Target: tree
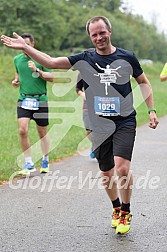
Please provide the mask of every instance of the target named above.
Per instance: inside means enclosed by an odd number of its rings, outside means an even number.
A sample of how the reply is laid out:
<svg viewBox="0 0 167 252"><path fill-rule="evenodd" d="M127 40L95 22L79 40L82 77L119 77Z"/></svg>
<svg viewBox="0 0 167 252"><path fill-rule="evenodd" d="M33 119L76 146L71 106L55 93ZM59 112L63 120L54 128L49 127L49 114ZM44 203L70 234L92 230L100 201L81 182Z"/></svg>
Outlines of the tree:
<svg viewBox="0 0 167 252"><path fill-rule="evenodd" d="M118 10L121 5L123 1L121 0L104 0L106 1L102 0L79 0L81 1L75 0L64 0L67 4L67 2L71 4L71 3L78 4L83 8L99 9L100 8L104 9L110 12L114 12L114 11Z"/></svg>
<svg viewBox="0 0 167 252"><path fill-rule="evenodd" d="M62 16L57 12L56 7L51 0L47 1L43 0L35 0L37 1L31 0L25 1L17 0L19 1L11 0L9 1L1 0L0 5L0 26L1 34L3 33L11 36L14 30L15 31L20 34L24 32L29 32L33 34L37 42L36 46L42 50L49 50L54 48L59 49L61 44L62 39L66 36L66 25L64 20ZM54 35L59 33L59 36Z"/></svg>
<svg viewBox="0 0 167 252"><path fill-rule="evenodd" d="M87 20L93 16L102 15L107 17L112 22L113 32L111 37L113 45L134 51L139 58L148 58L154 60L165 61L167 52L167 43L166 36L158 32L154 24L150 25L140 16L134 16L128 10L128 6L122 4L123 0L47 0L29 0L25 1L19 0L9 0L11 1L1 0L0 3L0 30L1 34L5 34L11 36L14 31L20 34L24 32L29 32L33 34L36 40L36 47L41 50L46 52L54 56L66 55L70 53L79 52L93 46L86 32L85 27ZM0 46L2 49L2 43Z"/></svg>

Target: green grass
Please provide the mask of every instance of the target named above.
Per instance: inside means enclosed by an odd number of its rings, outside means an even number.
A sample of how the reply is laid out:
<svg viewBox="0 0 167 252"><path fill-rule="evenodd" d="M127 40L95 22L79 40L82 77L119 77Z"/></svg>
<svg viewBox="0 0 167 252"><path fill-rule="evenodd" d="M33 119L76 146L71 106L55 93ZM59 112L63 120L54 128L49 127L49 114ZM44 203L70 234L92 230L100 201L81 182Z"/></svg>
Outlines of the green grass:
<svg viewBox="0 0 167 252"><path fill-rule="evenodd" d="M149 79L153 90L154 98L154 103L157 110L157 114L158 118L159 118L167 114L166 100L167 88L167 82L160 82L159 77L159 75L162 69L163 65L162 63L155 63L152 65L144 65L143 67L144 71ZM148 115L147 117L148 111L147 107L144 101L136 110L137 112L137 125L139 126L145 124L149 123L149 119Z"/></svg>
<svg viewBox="0 0 167 252"><path fill-rule="evenodd" d="M21 152L18 135L18 127L16 115L16 106L18 94L18 89L12 88L11 82L14 77L13 57L8 55L4 56L0 56L0 108L1 106L0 112L1 124L0 128L1 132L0 139L0 182L8 180L12 173L18 170L17 159ZM50 161L53 162L72 155L77 152L79 143L85 138L85 131L83 127L81 127L82 119L82 100L80 99L76 106L79 111L71 117L72 113L70 113L71 109L66 107L66 109L54 107L50 108L50 113L58 113L55 118L50 117L50 124L48 128L48 131L55 127L55 130L50 137L53 142L53 147L49 154ZM166 101L167 83L160 83L159 78L159 73L163 65L159 63L152 66L143 67L150 80L153 88L155 101L155 106L157 109L158 118L166 114L167 114L167 109L165 105ZM48 92L50 101L58 102L69 105L68 107L74 103L78 97L75 92L75 87L65 94L69 84L63 84L57 85L57 90L53 91L58 94L57 98L51 89L55 86L48 84ZM147 123L149 119L145 103L143 102L137 109L137 116L138 126ZM29 133L31 144L34 145L39 140L35 127L35 123L31 120ZM67 127L71 119L73 126L66 132L68 128L62 125L61 128L61 118L64 111L67 119ZM87 148L91 145L87 139L80 148ZM40 164L40 161L38 158L36 165L38 168ZM58 145L58 142L63 134L64 136ZM64 89L64 95L59 95L62 91ZM80 121L80 125L78 125L77 121ZM35 157L36 152L32 153Z"/></svg>

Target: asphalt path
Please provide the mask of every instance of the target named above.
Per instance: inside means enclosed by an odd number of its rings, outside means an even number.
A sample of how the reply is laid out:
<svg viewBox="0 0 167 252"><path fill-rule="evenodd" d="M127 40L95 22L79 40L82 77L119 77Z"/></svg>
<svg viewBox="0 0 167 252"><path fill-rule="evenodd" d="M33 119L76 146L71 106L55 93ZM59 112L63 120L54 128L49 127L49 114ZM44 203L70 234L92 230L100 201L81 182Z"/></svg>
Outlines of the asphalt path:
<svg viewBox="0 0 167 252"><path fill-rule="evenodd" d="M132 163L131 167L134 178L134 185L132 197L131 208L133 214L133 218L130 232L125 235L116 235L115 230L110 226L112 206L102 186L97 162L89 158L87 151L80 152L75 155L64 160L51 165L51 172L46 175L41 174L37 171L32 176L15 180L11 179L9 183L0 187L0 252L70 252L74 251L81 252L98 251L103 252L122 252L127 251L136 252L158 252L167 252L167 206L166 208L167 197L167 117L161 118L157 130L152 130L146 125L138 128Z"/></svg>

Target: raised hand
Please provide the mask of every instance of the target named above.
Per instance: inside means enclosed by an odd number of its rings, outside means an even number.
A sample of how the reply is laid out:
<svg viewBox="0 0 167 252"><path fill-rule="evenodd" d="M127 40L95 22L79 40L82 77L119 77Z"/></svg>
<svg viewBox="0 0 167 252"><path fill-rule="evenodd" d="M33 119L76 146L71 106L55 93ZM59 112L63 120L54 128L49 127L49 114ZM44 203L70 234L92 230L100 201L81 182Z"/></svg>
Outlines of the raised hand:
<svg viewBox="0 0 167 252"><path fill-rule="evenodd" d="M36 66L34 62L32 61L28 61L28 67L34 72L35 72L37 67Z"/></svg>
<svg viewBox="0 0 167 252"><path fill-rule="evenodd" d="M16 33L14 31L13 36L16 38L12 38L4 35L1 36L1 40L5 46L16 49L24 50L24 49L26 45L26 44L23 38Z"/></svg>

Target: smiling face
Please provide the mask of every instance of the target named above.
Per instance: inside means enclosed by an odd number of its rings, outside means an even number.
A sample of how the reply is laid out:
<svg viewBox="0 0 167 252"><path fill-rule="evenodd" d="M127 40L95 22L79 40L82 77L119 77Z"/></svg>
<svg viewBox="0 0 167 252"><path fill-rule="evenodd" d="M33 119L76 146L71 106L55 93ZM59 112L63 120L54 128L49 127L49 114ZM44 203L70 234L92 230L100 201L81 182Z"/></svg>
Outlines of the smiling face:
<svg viewBox="0 0 167 252"><path fill-rule="evenodd" d="M110 37L111 35L111 30L107 28L107 27L103 20L99 20L89 24L89 35L94 46L95 46L97 53L102 54L106 54L110 53L111 47Z"/></svg>

